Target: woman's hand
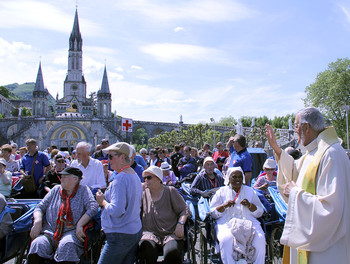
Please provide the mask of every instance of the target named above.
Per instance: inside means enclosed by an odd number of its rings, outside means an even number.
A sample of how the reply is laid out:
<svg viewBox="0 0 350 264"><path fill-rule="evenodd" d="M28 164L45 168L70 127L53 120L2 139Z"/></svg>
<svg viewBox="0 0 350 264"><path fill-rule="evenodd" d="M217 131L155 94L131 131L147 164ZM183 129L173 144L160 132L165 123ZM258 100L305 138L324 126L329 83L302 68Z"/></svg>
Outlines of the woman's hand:
<svg viewBox="0 0 350 264"><path fill-rule="evenodd" d="M38 237L42 229L42 223L41 221L37 221L36 223L35 221L31 229L30 234L31 239L33 240L37 237Z"/></svg>
<svg viewBox="0 0 350 264"><path fill-rule="evenodd" d="M235 204L236 203L232 200L230 200L220 206L217 207L216 210L221 213L225 211L225 209L232 206L232 208Z"/></svg>
<svg viewBox="0 0 350 264"><path fill-rule="evenodd" d="M79 225L77 225L76 231L76 235L78 239L82 242L84 242L86 236L83 231L83 226Z"/></svg>
<svg viewBox="0 0 350 264"><path fill-rule="evenodd" d="M174 232L175 236L179 238L183 238L184 236L184 225L182 225L178 223L176 226L176 228Z"/></svg>
<svg viewBox="0 0 350 264"><path fill-rule="evenodd" d="M101 192L100 188L96 193L96 200L99 205L99 206L103 206L103 202L105 199L105 195Z"/></svg>
<svg viewBox="0 0 350 264"><path fill-rule="evenodd" d="M246 207L252 212L256 210L257 209L255 205L254 204L249 202L247 199L243 199L241 202L242 205Z"/></svg>

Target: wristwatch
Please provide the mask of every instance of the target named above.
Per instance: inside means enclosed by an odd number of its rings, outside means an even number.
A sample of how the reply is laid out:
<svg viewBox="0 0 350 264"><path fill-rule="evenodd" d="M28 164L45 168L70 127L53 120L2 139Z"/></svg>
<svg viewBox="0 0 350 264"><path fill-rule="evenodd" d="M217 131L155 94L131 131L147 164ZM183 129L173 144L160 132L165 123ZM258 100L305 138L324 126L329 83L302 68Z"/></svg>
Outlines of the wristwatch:
<svg viewBox="0 0 350 264"><path fill-rule="evenodd" d="M186 223L183 221L178 221L178 224L183 225Z"/></svg>

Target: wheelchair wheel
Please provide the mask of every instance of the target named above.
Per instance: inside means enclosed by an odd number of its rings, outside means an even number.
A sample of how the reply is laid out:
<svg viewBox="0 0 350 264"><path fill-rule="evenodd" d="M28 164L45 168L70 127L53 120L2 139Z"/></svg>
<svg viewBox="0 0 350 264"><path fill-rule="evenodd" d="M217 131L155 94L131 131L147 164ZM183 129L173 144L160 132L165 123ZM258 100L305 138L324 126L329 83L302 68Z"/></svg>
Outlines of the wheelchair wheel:
<svg viewBox="0 0 350 264"><path fill-rule="evenodd" d="M28 233L28 238L25 243L23 247L24 248L21 248L17 255L15 259L15 264L21 264L26 263L27 257L27 256L29 252L31 241L31 239Z"/></svg>
<svg viewBox="0 0 350 264"><path fill-rule="evenodd" d="M195 247L195 242L194 237L192 232L189 232L188 235L188 245L187 254L187 258L192 264L196 264L196 260Z"/></svg>
<svg viewBox="0 0 350 264"><path fill-rule="evenodd" d="M102 230L101 232L97 242L94 244L91 250L91 263L96 264L97 264L101 253L101 251L105 242L106 236L104 232Z"/></svg>
<svg viewBox="0 0 350 264"><path fill-rule="evenodd" d="M200 263L203 264L207 264L208 262L208 255L207 240L206 233L205 229L202 229L200 233Z"/></svg>
<svg viewBox="0 0 350 264"><path fill-rule="evenodd" d="M282 226L277 226L272 230L271 235L271 237L269 243L270 246L271 260L273 264L282 264L283 252L284 247L280 242L280 240L283 230Z"/></svg>

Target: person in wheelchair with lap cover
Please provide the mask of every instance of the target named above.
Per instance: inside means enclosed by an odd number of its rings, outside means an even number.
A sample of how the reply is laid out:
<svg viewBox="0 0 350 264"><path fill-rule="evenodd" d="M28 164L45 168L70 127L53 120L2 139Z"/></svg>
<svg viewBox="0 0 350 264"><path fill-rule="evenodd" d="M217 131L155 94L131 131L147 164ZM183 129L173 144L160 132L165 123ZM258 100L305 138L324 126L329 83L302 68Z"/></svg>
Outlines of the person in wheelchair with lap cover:
<svg viewBox="0 0 350 264"><path fill-rule="evenodd" d="M250 263L265 264L265 236L259 221L257 220L263 213L263 208L259 199L252 188L243 184L245 178L241 167L232 167L227 171L225 184L228 185L219 189L212 198L210 205L211 215L216 221L216 232L219 243L221 257L224 264L241 263Z"/></svg>

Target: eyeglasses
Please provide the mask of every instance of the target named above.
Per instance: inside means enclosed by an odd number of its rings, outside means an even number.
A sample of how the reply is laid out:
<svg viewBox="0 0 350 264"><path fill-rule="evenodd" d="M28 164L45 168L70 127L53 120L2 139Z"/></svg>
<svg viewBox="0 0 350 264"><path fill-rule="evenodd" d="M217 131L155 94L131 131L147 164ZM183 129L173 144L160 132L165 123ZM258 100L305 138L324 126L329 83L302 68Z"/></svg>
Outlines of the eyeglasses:
<svg viewBox="0 0 350 264"><path fill-rule="evenodd" d="M108 159L111 160L112 160L114 156L119 156L122 154L113 154L115 155L111 154L108 154Z"/></svg>
<svg viewBox="0 0 350 264"><path fill-rule="evenodd" d="M142 178L145 180L150 180L154 177L152 176L147 176Z"/></svg>
<svg viewBox="0 0 350 264"><path fill-rule="evenodd" d="M265 168L266 171L274 171L276 169L272 168Z"/></svg>
<svg viewBox="0 0 350 264"><path fill-rule="evenodd" d="M65 163L65 161L63 160L60 160L55 162L59 163Z"/></svg>

